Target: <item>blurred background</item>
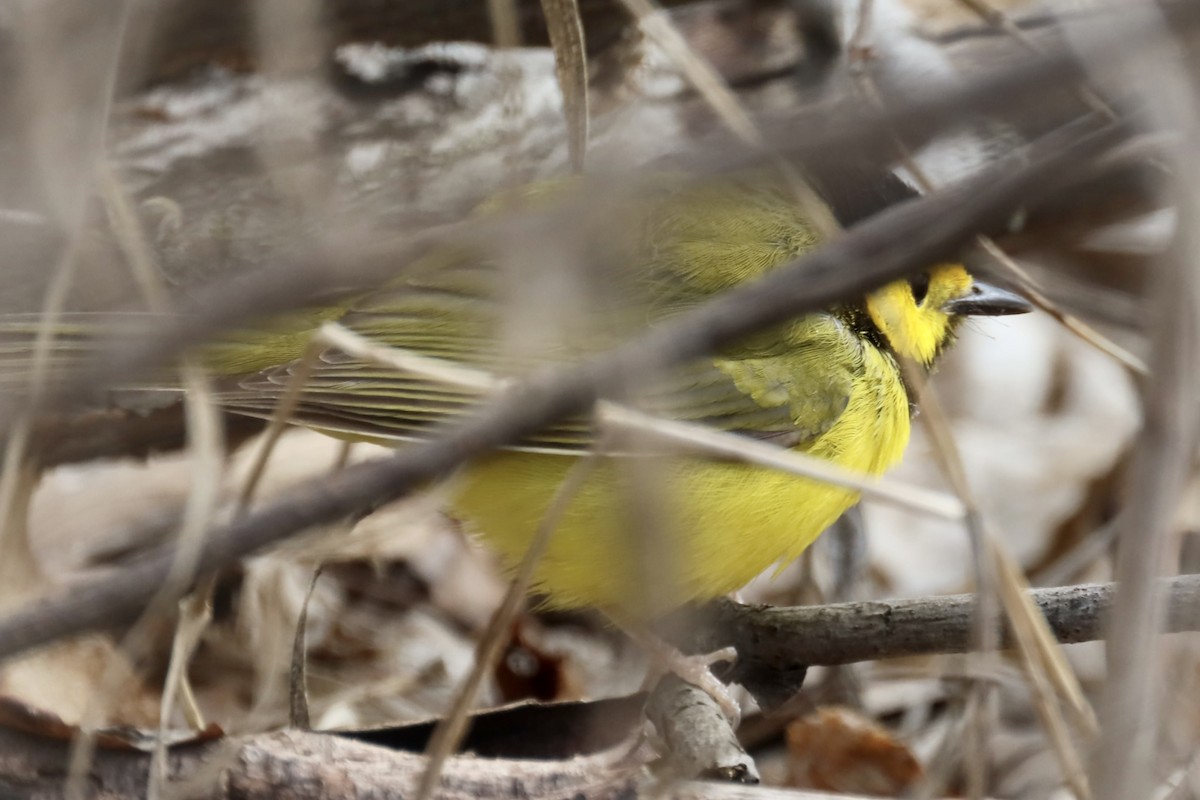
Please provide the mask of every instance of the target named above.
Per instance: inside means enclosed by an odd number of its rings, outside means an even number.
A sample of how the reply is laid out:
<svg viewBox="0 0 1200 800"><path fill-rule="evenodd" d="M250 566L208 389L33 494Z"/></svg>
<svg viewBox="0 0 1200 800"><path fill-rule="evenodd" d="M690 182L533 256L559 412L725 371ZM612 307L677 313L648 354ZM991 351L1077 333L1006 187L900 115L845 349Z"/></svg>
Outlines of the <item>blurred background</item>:
<svg viewBox="0 0 1200 800"><path fill-rule="evenodd" d="M369 231L412 232L460 219L491 193L569 170L568 125L542 8L525 0L232 0L29 4L0 8L0 247L4 260L0 312L19 315L58 302L71 311L144 311L144 293L113 230L125 206L150 245L155 273L171 303L182 305L244 275L322 254L332 266ZM444 486L358 520L305 535L216 576L210 622L188 670L203 719L237 735L272 730L287 724L293 638L316 567L324 565L306 612L309 705L314 729L357 729L430 719L445 713L508 583L495 557L443 511ZM932 376L982 512L1035 587L1113 581L1119 518L1143 415L1139 379L1129 367L1041 311L1028 316L970 321ZM939 86L961 86L1040 51L1065 47L1111 11L1105 4L1036 2L700 0L664 3L666 19L754 119L786 118L794 110L859 108L879 97L891 108ZM966 791L963 698L977 680L995 687L987 751L987 797L1071 797L1020 660L1007 651L979 660L946 654L811 670L803 694L782 712L762 716L744 693L743 739L768 785L882 796L959 796ZM204 466L185 446L184 410L174 395L98 392L74 409L34 420L30 448L38 477L10 490L30 496L27 514L5 534L10 577L0 589L2 611L74 578L125 564L175 534ZM1176 241L1175 198L1155 168L1137 160L1125 175L1040 212L998 240L1061 306L1139 359L1149 353L1147 279ZM713 141L723 123L656 39L620 2L580 0L590 92L589 173L629 174L646 165L672 167L688 146ZM781 605L926 596L974 590L973 548L962 525L869 501L797 563L752 582L740 599ZM132 659L117 644L121 631L96 634L2 665L0 693L75 725L157 728L175 621L168 613L154 623L154 644ZM593 700L638 691L648 667L645 655L594 613L543 613L535 606L518 618L478 700L485 708L521 701ZM1089 109L1088 89L1042 93L995 116L971 112L914 155L924 177L940 188L965 178ZM269 462L256 503L300 481L389 451L292 429ZM1189 798L1200 716L1190 694L1163 704L1153 771L1157 797ZM229 517L250 470L263 424L226 416L227 455L218 472L218 513ZM893 479L950 493L919 411L912 444ZM1173 90L1193 88L1188 33L1180 32L1171 74L1150 57L1127 77ZM1186 571L1198 509L1190 471L1181 501L1169 509L1174 567ZM1194 637L1179 635L1166 644L1156 687L1195 687ZM1067 645L1064 656L1096 702L1106 682L1104 644ZM917 182L891 150L873 157ZM183 731L195 720L178 709L168 722Z"/></svg>

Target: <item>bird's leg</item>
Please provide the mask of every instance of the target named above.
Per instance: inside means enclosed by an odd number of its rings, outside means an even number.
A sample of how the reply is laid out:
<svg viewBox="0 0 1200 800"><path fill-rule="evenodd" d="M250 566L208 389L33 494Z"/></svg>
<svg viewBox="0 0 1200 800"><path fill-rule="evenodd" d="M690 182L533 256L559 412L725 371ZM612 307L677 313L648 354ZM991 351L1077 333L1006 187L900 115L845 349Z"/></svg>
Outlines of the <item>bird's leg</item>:
<svg viewBox="0 0 1200 800"><path fill-rule="evenodd" d="M610 611L605 612L609 619L650 655L655 664L660 670L672 673L709 694L720 707L735 728L740 720L741 710L728 686L714 675L711 668L714 664L737 660L736 648L728 647L706 654L685 654L645 626L631 621L621 613Z"/></svg>
<svg viewBox="0 0 1200 800"><path fill-rule="evenodd" d="M732 727L736 728L741 719L741 707L734 697L729 687L714 675L711 668L714 664L735 661L737 656L736 650L731 646L710 653L700 654L686 654L656 636L652 642L640 642L663 667L683 680L703 690L712 697L728 718Z"/></svg>

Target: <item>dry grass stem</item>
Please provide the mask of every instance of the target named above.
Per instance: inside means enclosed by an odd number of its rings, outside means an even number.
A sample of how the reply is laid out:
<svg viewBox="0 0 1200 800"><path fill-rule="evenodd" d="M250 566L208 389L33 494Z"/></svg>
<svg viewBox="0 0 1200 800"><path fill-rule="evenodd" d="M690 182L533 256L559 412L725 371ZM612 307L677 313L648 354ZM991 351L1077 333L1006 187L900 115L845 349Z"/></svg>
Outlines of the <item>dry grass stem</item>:
<svg viewBox="0 0 1200 800"><path fill-rule="evenodd" d="M289 726L302 730L311 730L311 720L308 697L307 672L307 626L309 609L318 582L325 569L325 563L323 559L313 570L312 576L298 615L293 642L289 675ZM353 447L354 442L346 441L341 443L337 456L331 469L331 473L336 473L346 466ZM310 345L306 358L316 358L314 348ZM296 386L303 382L296 379ZM279 414L281 420L284 416Z"/></svg>
<svg viewBox="0 0 1200 800"><path fill-rule="evenodd" d="M1055 690L1064 698L1078 728L1090 744L1098 735L1100 727L1094 710L1042 612L1032 603L1029 585L1023 572L1011 554L999 544L1001 540L995 531L989 530L988 543L991 548L993 561L1002 578L999 584L1008 620L1016 636L1025 664L1035 662L1042 667Z"/></svg>
<svg viewBox="0 0 1200 800"><path fill-rule="evenodd" d="M1061 767L1064 779L1079 800L1090 800L1091 793L1083 760L1071 737L1049 675L1058 675L1057 664L1045 656L1052 651L1040 640L1041 632L1036 624L1036 618L1044 619L1037 611L1033 616L1019 612L1008 616L1022 667L1034 699L1034 705ZM998 583L1007 608L1024 609L1025 603L1007 596L1014 586L1020 585L1020 581L1011 577L1003 577ZM989 536L993 558L1003 576L1017 568L1009 556L995 545L995 539ZM1072 698L1075 702L1083 701L1092 727L1085 732L1094 736L1095 717L1084 698ZM1077 718L1083 714L1076 709ZM1075 684L1073 672L1070 681Z"/></svg>
<svg viewBox="0 0 1200 800"><path fill-rule="evenodd" d="M874 0L858 0L854 27L847 44L850 62L853 69L862 70L868 57L869 42L874 10Z"/></svg>
<svg viewBox="0 0 1200 800"><path fill-rule="evenodd" d="M997 535L993 533L975 506L965 471L944 412L920 370L906 364L906 376L916 390L924 421L935 445L935 452L946 476L968 509L976 509L967 515L968 525L976 551L980 606L977 617L982 652L991 652L997 645L994 630L986 621L992 618L991 608L984 598L998 590L1003 609L1015 632L1018 651L1037 700L1037 704L1064 775L1080 798L1090 797L1081 769L1082 760L1066 732L1067 726L1053 697L1045 692L1046 687L1055 686L1069 701L1069 705L1086 732L1095 731L1094 715L1061 648L1053 637L1040 610L1033 605L1028 583ZM980 788L982 776L976 775L974 780Z"/></svg>
<svg viewBox="0 0 1200 800"><path fill-rule="evenodd" d="M291 668L289 674L289 727L300 730L312 730L308 698L307 673L307 631L308 611L318 582L324 570L324 562L314 568L296 623L291 659Z"/></svg>
<svg viewBox="0 0 1200 800"><path fill-rule="evenodd" d="M427 357L403 349L388 347L371 341L334 322L323 323L315 337L315 341L338 349L352 356L400 371L413 373L449 385L491 393L500 392L513 385L511 381L497 378L483 371L466 367L444 360Z"/></svg>
<svg viewBox="0 0 1200 800"><path fill-rule="evenodd" d="M987 235L978 235L975 243L1021 287L1026 297L1076 337L1118 362L1135 374L1145 375L1147 370L1143 361L1075 316L1063 310L1044 293L1033 277L1009 256ZM912 152L899 136L893 135L893 142L904 168L920 186L924 192L932 192L938 189L917 161ZM861 55L855 63L855 73L861 93L881 111L886 109L878 88ZM1111 120L1117 119L1111 110L1097 99L1091 90L1083 89L1081 93L1102 106L1094 110ZM982 2L977 9L975 4L979 0L957 0L976 10L987 8ZM866 26L869 15L865 11L860 18L860 29ZM1024 42L1029 39L1020 30L1016 29ZM1003 21L1013 27L1006 17L1000 16ZM1041 48L1036 48L1034 52L1042 54ZM856 53L863 53L861 47ZM859 0L864 3L870 0Z"/></svg>
<svg viewBox="0 0 1200 800"><path fill-rule="evenodd" d="M922 369L905 358L900 364L907 384L914 389L921 420L932 441L935 460L965 510L964 523L971 542L977 598L974 620L975 650L969 657L981 668L993 656L998 645L996 632L988 622L992 618L996 593L994 565L990 561L986 530L947 418ZM985 771L987 742L991 721L989 696L991 692L989 684L977 681L972 683L964 709L967 713L964 731L964 743L969 796L976 798L984 796L987 779Z"/></svg>
<svg viewBox="0 0 1200 800"><path fill-rule="evenodd" d="M1148 368L1145 362L1074 315L1067 312L1047 297L1035 279L989 237L982 236L977 239L979 245L1003 271L1010 275L1021 288L1022 294L1041 310L1048 314L1068 331L1093 348L1116 361L1135 375L1144 376L1148 374Z"/></svg>
<svg viewBox="0 0 1200 800"><path fill-rule="evenodd" d="M27 532L22 525L13 524L27 519L27 510L37 480L28 472L25 460L31 421L28 412L19 415L6 443L0 483L0 523L6 527L0 534L0 547L3 551L4 572L21 566L19 560L23 550L28 559L23 568L27 571L24 577L13 576L5 585L19 587L41 573L28 549ZM48 290L34 347L33 367L30 388L30 409L35 407L46 383L47 367L56 329L74 273L76 262L75 248L72 243L58 267ZM76 756L70 763L63 794L70 800L82 796L87 767L91 761L91 734L80 724L81 733L72 744L72 751ZM99 719L106 718L111 698L109 693L100 694L106 684L102 681L99 685L91 706L99 711ZM115 689L117 671L114 658L109 660L106 676ZM14 545L4 540L14 536L21 536L21 545Z"/></svg>
<svg viewBox="0 0 1200 800"><path fill-rule="evenodd" d="M1003 12L985 0L955 0L960 4L972 12L986 24L993 26L1018 43L1029 52L1036 55L1044 55L1045 50ZM1111 120L1117 119L1117 115L1110 105L1092 88L1086 85L1081 85L1075 90L1078 97L1092 110L1105 116Z"/></svg>
<svg viewBox="0 0 1200 800"><path fill-rule="evenodd" d="M666 15L649 0L619 0L640 23L644 33L675 65L683 76L706 102L722 122L741 142L756 151L766 150L766 144L758 127L725 81L708 62L691 47ZM832 213L803 178L786 163L771 154L776 166L789 176L795 199L817 231L828 237L836 233L840 228Z"/></svg>
<svg viewBox="0 0 1200 800"><path fill-rule="evenodd" d="M981 653L993 652L997 645L994 629L986 621L992 618L991 605L984 599L998 590L1003 609L1015 632L1018 651L1036 697L1039 709L1064 775L1080 798L1090 797L1081 769L1082 760L1066 732L1067 726L1053 697L1045 693L1045 687L1054 686L1066 697L1086 732L1094 732L1094 715L1061 648L1051 634L1041 611L1033 605L1028 583L997 535L992 532L974 503L965 471L943 410L920 370L906 363L906 377L915 388L925 424L935 445L934 451L948 480L968 509L975 509L967 515L968 527L976 551L979 606L976 617ZM976 775L974 780L980 788L982 776Z"/></svg>
<svg viewBox="0 0 1200 800"><path fill-rule="evenodd" d="M963 519L964 511L960 502L947 494L887 479L862 475L797 451L786 449L697 425L657 417L629 407L605 401L597 404L596 417L601 426L643 434L712 456L736 459L859 491L868 498L932 516L954 520ZM492 393L511 386L511 381L497 378L483 371L373 343L335 323L325 323L316 339L359 358L452 385Z"/></svg>
<svg viewBox="0 0 1200 800"><path fill-rule="evenodd" d="M620 0L622 4L639 23L643 32L675 65L700 96L704 99L722 122L744 143L755 147L762 146L762 137L756 125L728 85L706 59L696 53L666 15L649 0Z"/></svg>
<svg viewBox="0 0 1200 800"><path fill-rule="evenodd" d="M415 800L429 800L433 795L447 758L457 750L466 731L468 716L484 680L493 670L502 648L510 636L513 623L525 605L535 568L549 545L553 533L567 508L601 457L598 451L593 451L572 466L558 488L547 511L517 569L501 604L492 617L477 646L475 660L470 673L456 694L451 707L437 725L426 749L428 761L415 793Z"/></svg>
<svg viewBox="0 0 1200 800"><path fill-rule="evenodd" d="M998 570L997 585L1005 611L1017 632L1018 651L1037 700L1036 704L1067 781L1080 799L1091 797L1081 759L1069 735L1057 703L1047 689L1052 684L1062 692L1085 732L1095 735L1096 717L1060 647L1050 634L1044 618L1029 598L1029 584L997 537L992 534L976 505L944 412L920 370L906 362L904 372L917 391L918 401L941 468L967 510L966 519L976 563L980 651L990 653L995 643L989 640L989 601L992 570ZM1028 277L990 238L982 234L975 239L982 248L1033 292L1039 305L1075 335L1128 368L1136 369L1139 362L1122 348L1059 309L1034 287ZM968 777L972 797L981 795L986 778L971 766L984 758L981 725L968 725ZM902 140L896 135L894 141L905 167L927 193L936 189ZM858 73L860 92L882 109L882 100L872 76L860 61ZM1081 92L1100 106L1100 112L1111 119L1114 115L1088 89ZM980 702L968 702L968 709L982 709L982 698L974 698ZM988 8L983 4L963 1L977 11ZM866 28L867 10L863 10L859 28Z"/></svg>
<svg viewBox="0 0 1200 800"><path fill-rule="evenodd" d="M193 358L183 357L179 368L183 386L188 445L195 470L177 538L177 555L166 582L171 588L187 580L200 556L206 530L210 527L220 500L221 475L224 463L224 437L220 411L214 403L205 370ZM171 723L177 694L182 696L188 722L198 729L205 725L187 674L189 663L211 619L212 581L207 581L178 603L179 616L174 634L160 708L159 735L153 756L148 794L154 799L166 793L167 767L166 732ZM151 312L166 313L171 305L150 245L114 170L106 160L100 174L101 194L112 230L146 304ZM159 604L150 604L145 613L149 619L163 609ZM168 603L170 595L163 593L162 604Z"/></svg>
<svg viewBox="0 0 1200 800"><path fill-rule="evenodd" d="M540 0L555 58L557 80L563 96L563 109L567 127L568 160L573 171L580 172L584 171L589 129L588 72L584 30L579 11L578 0Z"/></svg>
<svg viewBox="0 0 1200 800"><path fill-rule="evenodd" d="M516 48L522 45L522 34L517 0L487 0L488 15L492 26L492 41L497 48Z"/></svg>
<svg viewBox="0 0 1200 800"><path fill-rule="evenodd" d="M31 551L25 522L28 516L28 506L37 482L36 475L29 472L37 469L26 464L32 421L31 413L27 411L18 414L5 443L0 475L0 538L0 611L26 599L28 595L42 580L42 572ZM75 273L77 262L76 245L73 240L57 265L45 297L33 349L31 372L28 388L29 408L36 408L49 381L49 366L59 320Z"/></svg>
<svg viewBox="0 0 1200 800"><path fill-rule="evenodd" d="M176 698L180 699L185 717L194 730L203 730L205 723L187 676L189 665L212 618L211 594L212 590L211 580L205 583L179 601L179 618L175 626L160 709L159 730L152 757L147 796L153 800L170 797L167 787L168 776L167 735L174 712Z"/></svg>
<svg viewBox="0 0 1200 800"><path fill-rule="evenodd" d="M702 426L659 417L625 406L603 402L597 405L597 418L603 426L646 435L712 457L734 459L861 492L864 497L926 515L949 520L962 520L966 513L959 499L945 493L885 478L877 478L853 472L799 451L788 449Z"/></svg>
<svg viewBox="0 0 1200 800"><path fill-rule="evenodd" d="M1158 576L1178 572L1177 514L1186 479L1195 466L1200 382L1195 367L1200 351L1197 321L1200 316L1200 279L1196 267L1200 246L1193 221L1200 215L1200 172L1191 153L1176 147L1165 157L1179 220L1170 249L1158 262L1144 292L1153 311L1148 322L1150 375L1143 385L1143 426L1134 454L1115 567L1119 590L1113 611L1107 651L1107 679L1101 699L1101 737L1092 762L1092 783L1100 800L1147 796L1155 782L1156 756L1161 752L1162 692L1166 672L1156 638L1165 621L1164 601L1157 588ZM1194 79L1185 70L1195 62L1164 6L1136 3L1136 22L1156 26L1169 35L1159 47L1140 52L1139 58L1111 79L1147 98L1147 119L1156 127L1181 133L1185 141L1195 142L1200 126ZM1115 30L1113 21L1102 18L1066 26L1065 33L1074 40L1093 34L1096 29ZM1087 67L1100 72L1104 59L1080 52Z"/></svg>
<svg viewBox="0 0 1200 800"><path fill-rule="evenodd" d="M271 415L267 429L260 438L249 472L238 495L235 508L239 515L249 508L266 469L267 465L299 402L305 386L319 358L321 347L314 338L306 347L293 372L284 391Z"/></svg>

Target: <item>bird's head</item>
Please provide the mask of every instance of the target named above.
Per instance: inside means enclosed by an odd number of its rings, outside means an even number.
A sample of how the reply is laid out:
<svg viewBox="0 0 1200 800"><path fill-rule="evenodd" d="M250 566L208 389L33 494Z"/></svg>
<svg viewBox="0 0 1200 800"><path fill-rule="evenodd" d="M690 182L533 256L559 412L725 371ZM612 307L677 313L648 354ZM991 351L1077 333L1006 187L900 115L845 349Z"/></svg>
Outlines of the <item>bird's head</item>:
<svg viewBox="0 0 1200 800"><path fill-rule="evenodd" d="M929 366L952 338L957 326L965 316L994 316L1025 313L1033 309L1025 299L1011 292L974 279L962 265L944 264L917 273L908 279L893 282L870 294L866 300L866 311L872 322L896 354Z"/></svg>

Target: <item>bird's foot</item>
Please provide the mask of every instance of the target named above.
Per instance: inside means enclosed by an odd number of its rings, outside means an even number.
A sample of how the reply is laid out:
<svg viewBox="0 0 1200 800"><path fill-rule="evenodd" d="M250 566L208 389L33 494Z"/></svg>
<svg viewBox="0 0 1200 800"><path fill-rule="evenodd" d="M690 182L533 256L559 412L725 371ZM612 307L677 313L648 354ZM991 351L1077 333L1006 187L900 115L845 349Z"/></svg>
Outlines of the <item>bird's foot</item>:
<svg viewBox="0 0 1200 800"><path fill-rule="evenodd" d="M630 619L618 610L606 609L605 614L613 623L649 654L659 670L672 673L684 681L697 687L710 696L729 720L732 727L736 729L741 717L741 708L727 685L714 675L711 668L714 664L737 661L737 650L732 646L701 654L686 654L641 623ZM647 677L649 681L659 676L652 674Z"/></svg>
<svg viewBox="0 0 1200 800"><path fill-rule="evenodd" d="M712 673L713 664L736 661L737 655L735 648L729 647L705 654L686 654L654 636L652 641L641 640L643 644L662 668L683 680L705 691L718 705L729 720L732 727L736 728L741 719L741 709L728 686Z"/></svg>

